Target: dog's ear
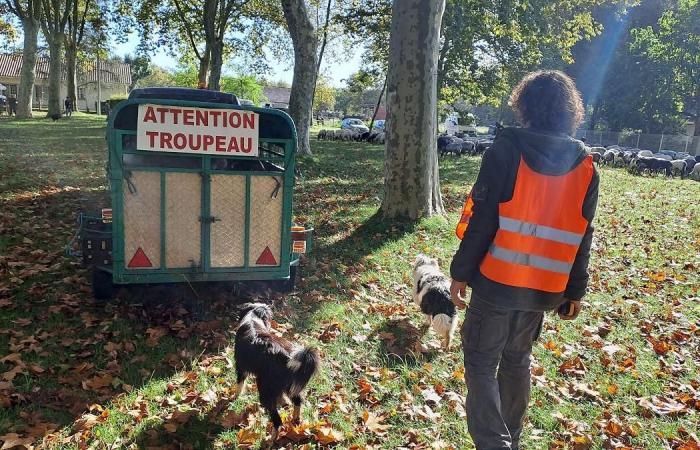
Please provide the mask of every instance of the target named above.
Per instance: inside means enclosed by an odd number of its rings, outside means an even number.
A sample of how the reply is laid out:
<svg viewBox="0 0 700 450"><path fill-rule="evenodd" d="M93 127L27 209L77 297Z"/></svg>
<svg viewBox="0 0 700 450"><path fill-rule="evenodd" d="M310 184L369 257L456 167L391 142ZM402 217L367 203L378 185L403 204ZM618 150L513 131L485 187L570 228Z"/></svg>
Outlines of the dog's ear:
<svg viewBox="0 0 700 450"><path fill-rule="evenodd" d="M430 261L431 264L436 267L439 267L439 263L437 259L435 258L431 258Z"/></svg>

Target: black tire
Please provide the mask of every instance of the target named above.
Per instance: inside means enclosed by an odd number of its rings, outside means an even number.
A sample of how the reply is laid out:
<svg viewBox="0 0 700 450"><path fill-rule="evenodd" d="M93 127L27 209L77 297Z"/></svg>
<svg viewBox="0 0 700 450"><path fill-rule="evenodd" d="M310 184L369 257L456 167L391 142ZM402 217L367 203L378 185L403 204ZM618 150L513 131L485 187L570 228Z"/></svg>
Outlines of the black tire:
<svg viewBox="0 0 700 450"><path fill-rule="evenodd" d="M92 289L93 297L97 300L110 300L114 298L115 288L112 279L112 273L97 268L93 268L92 275Z"/></svg>

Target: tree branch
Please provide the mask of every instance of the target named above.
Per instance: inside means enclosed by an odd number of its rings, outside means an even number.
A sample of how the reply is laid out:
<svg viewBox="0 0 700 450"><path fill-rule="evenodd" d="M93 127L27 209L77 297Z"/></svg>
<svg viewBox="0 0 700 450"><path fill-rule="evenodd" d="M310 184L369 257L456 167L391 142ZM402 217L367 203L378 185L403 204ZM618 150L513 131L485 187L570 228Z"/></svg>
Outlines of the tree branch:
<svg viewBox="0 0 700 450"><path fill-rule="evenodd" d="M203 60L203 56L200 53L196 45L195 39L186 19L186 17L182 9L178 0L173 0L175 5L182 24L190 41L193 50L197 58L201 61Z"/></svg>

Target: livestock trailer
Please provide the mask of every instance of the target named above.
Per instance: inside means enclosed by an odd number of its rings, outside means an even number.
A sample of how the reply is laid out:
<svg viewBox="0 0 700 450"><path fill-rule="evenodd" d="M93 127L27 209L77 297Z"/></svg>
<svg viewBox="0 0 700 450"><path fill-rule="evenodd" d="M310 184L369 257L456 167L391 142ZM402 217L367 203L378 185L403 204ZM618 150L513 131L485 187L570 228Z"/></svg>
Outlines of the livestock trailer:
<svg viewBox="0 0 700 450"><path fill-rule="evenodd" d="M107 129L108 171L111 205L98 213L81 215L79 234L83 262L92 268L93 295L102 299L112 297L114 285L157 283L228 281L236 282L265 281L274 286L292 288L300 256L311 249L312 227L294 225L292 200L295 175L296 131L290 116L276 109L242 106L234 95L220 92L179 88L149 88L135 90L112 110Z"/></svg>

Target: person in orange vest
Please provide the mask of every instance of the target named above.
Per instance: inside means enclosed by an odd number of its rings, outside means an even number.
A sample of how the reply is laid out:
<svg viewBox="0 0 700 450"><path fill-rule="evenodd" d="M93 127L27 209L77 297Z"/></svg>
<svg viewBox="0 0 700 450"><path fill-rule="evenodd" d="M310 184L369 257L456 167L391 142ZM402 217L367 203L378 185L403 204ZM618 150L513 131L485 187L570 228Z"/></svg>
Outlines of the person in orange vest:
<svg viewBox="0 0 700 450"><path fill-rule="evenodd" d="M533 344L540 336L545 312L558 309L560 318L570 320L578 317L588 280L588 265L593 229L592 223L597 205L599 178L583 143L571 137L584 118L584 110L581 97L572 79L560 71L538 71L525 76L512 93L509 102L523 128L502 128L488 151L484 154L479 175L466 201L456 232L461 242L451 264L451 297L459 308L467 307L464 299L467 286L471 287L470 303L461 331L465 366L465 378L468 389L466 405L468 428L477 450L517 450L530 393L530 358Z"/></svg>

